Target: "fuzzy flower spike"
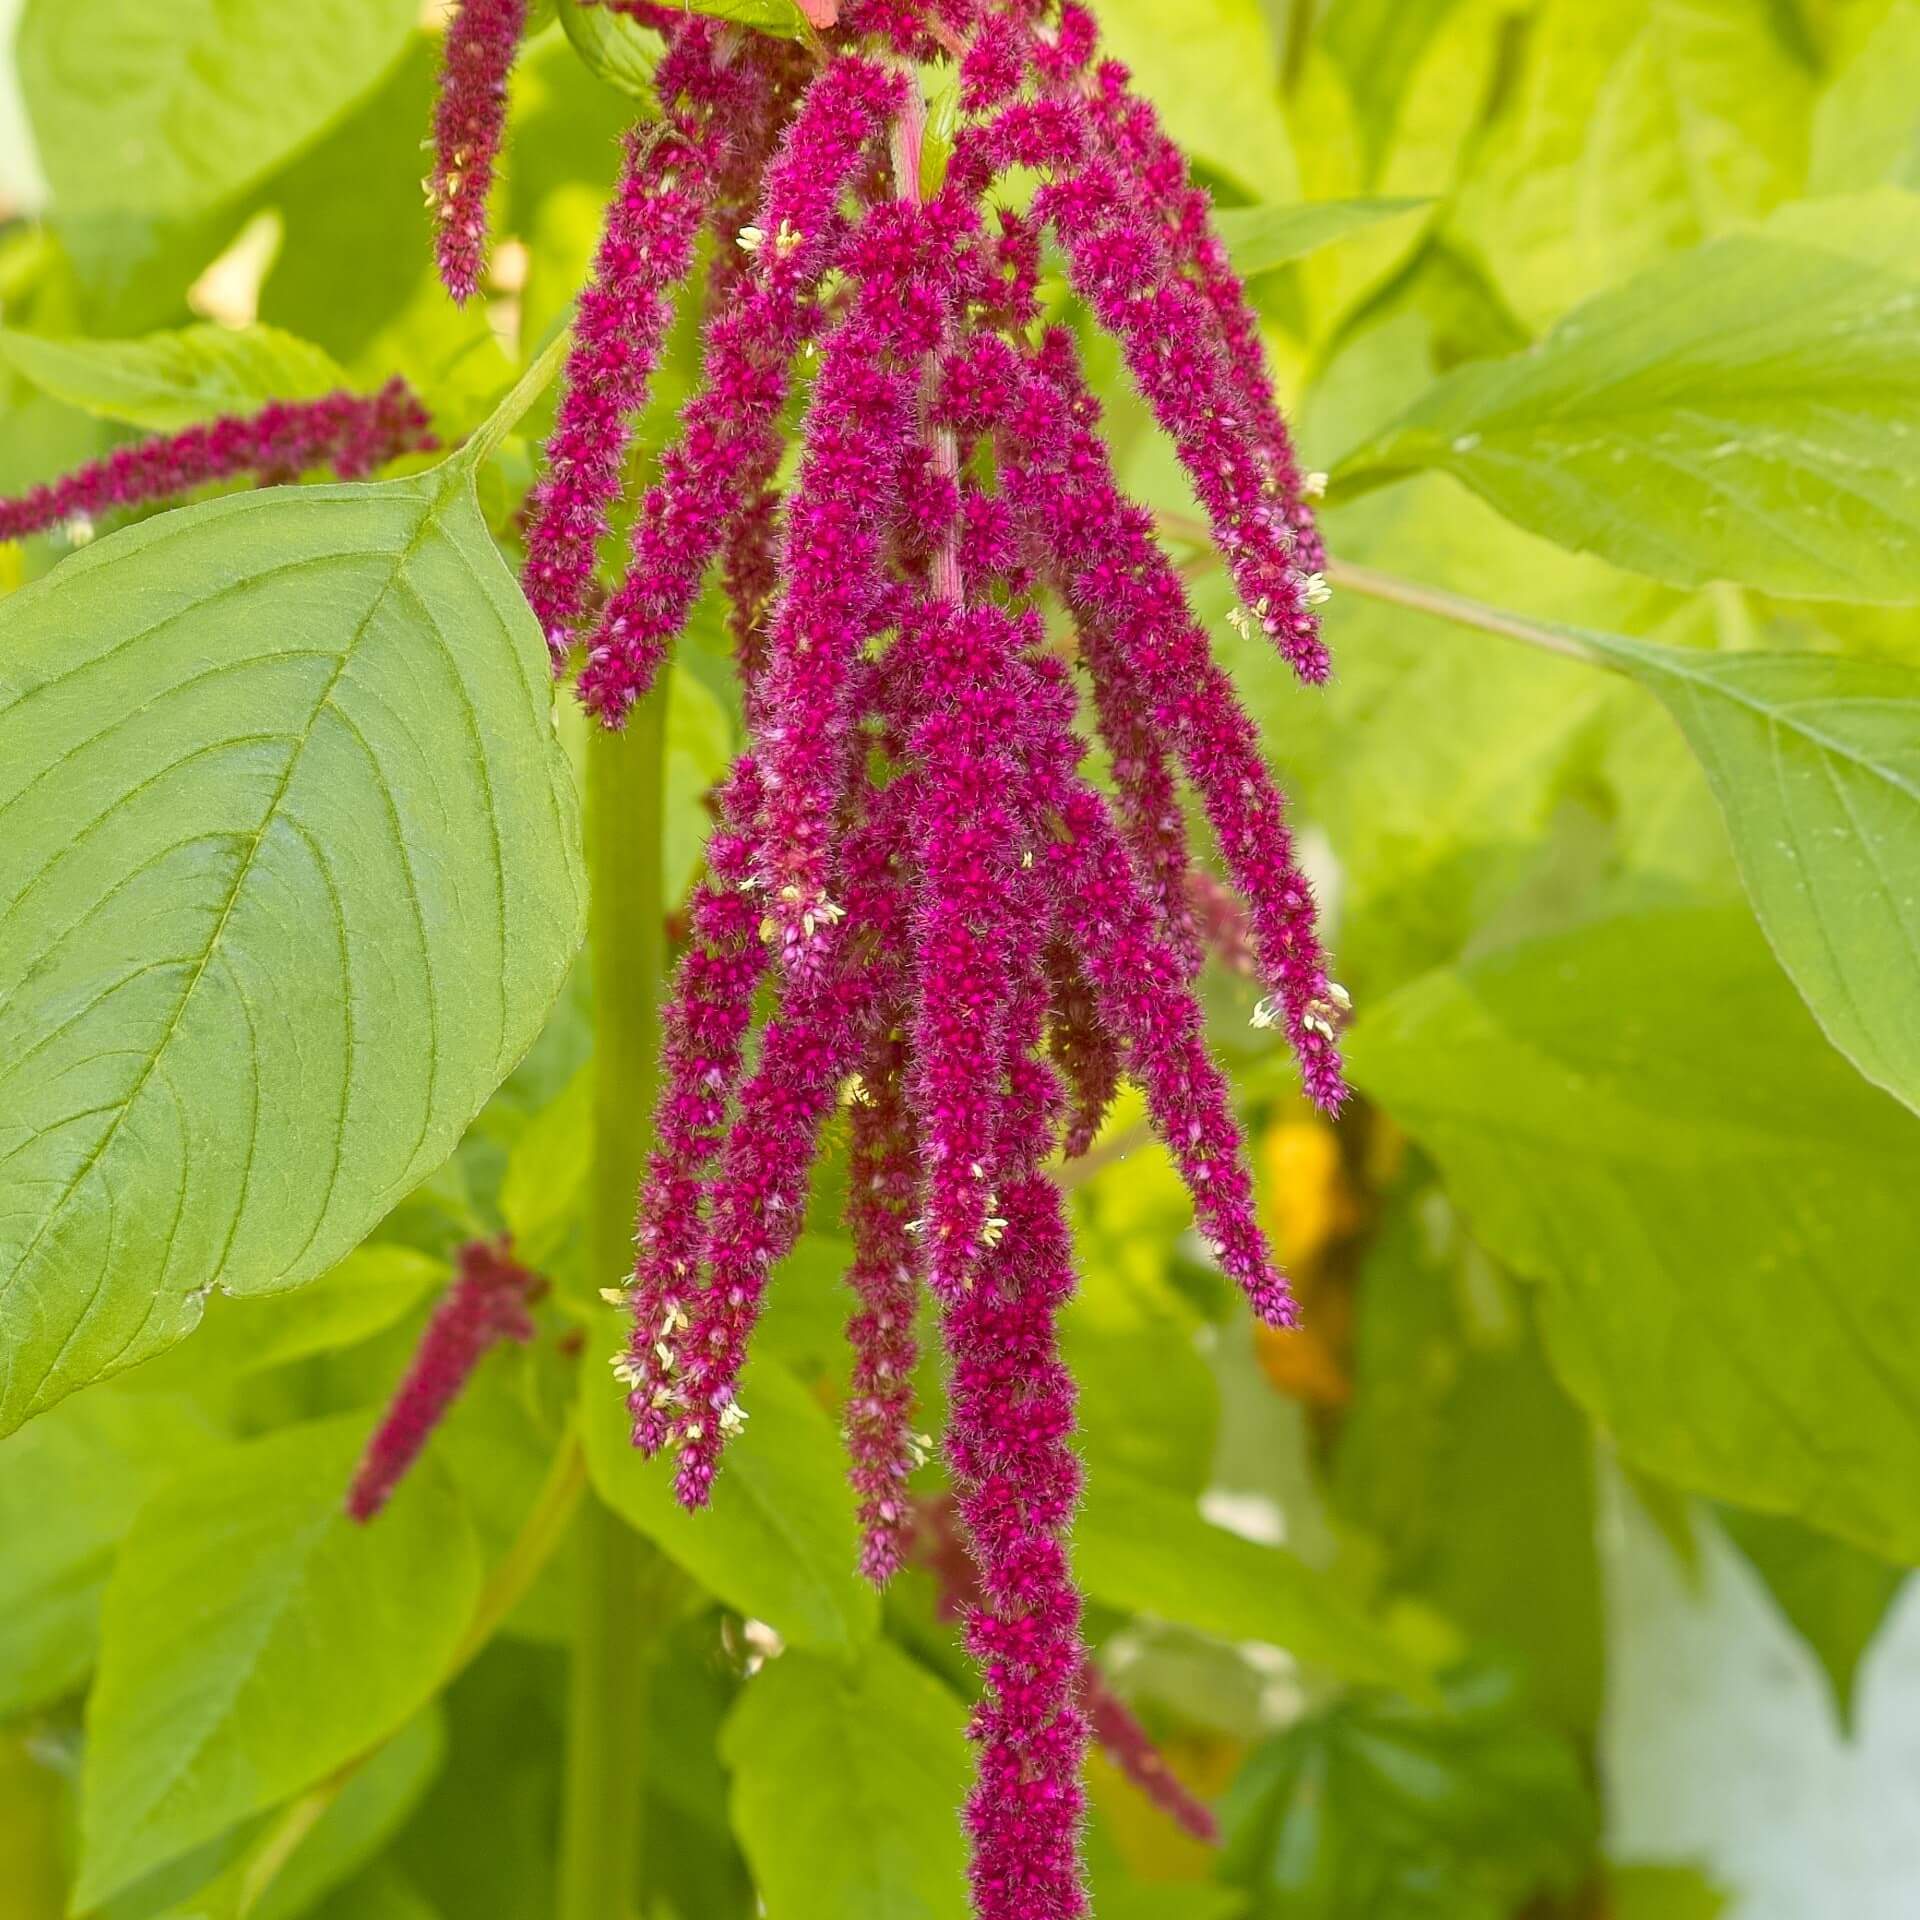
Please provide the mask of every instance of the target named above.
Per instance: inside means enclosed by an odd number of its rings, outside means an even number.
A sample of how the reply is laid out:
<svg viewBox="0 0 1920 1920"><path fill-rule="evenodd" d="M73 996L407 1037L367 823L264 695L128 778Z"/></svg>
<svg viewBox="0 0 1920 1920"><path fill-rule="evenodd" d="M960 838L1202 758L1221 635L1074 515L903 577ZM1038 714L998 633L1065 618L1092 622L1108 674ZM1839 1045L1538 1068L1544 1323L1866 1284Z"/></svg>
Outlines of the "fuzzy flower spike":
<svg viewBox="0 0 1920 1920"><path fill-rule="evenodd" d="M1227 1083L1208 1053L1194 979L1208 937L1265 991L1255 1023L1285 1036L1314 1101L1338 1109L1345 996L1329 977L1280 792L1149 513L1120 488L1072 334L1039 321L1047 243L1180 457L1253 626L1309 681L1324 677L1319 534L1248 307L1178 152L1071 0L848 0L808 51L660 8L621 5L664 33L663 123L632 136L532 514L526 584L562 662L583 639L580 697L616 725L653 680L712 568L729 594L751 742L726 783L666 1022L662 1088L628 1284L629 1339L615 1361L641 1449L671 1452L681 1500L701 1505L748 1415L741 1378L766 1287L800 1230L822 1132L847 1110L852 1376L845 1418L868 1574L884 1581L912 1548L928 1443L914 1433L915 1316L930 1305L950 1374L945 1474L972 1568L955 1601L984 1683L972 1726L980 1767L966 1816L981 1920L1070 1920L1083 1912L1080 1768L1090 1728L1142 1747L1092 1681L1064 1542L1079 1492L1072 1385L1056 1329L1074 1278L1055 1155L1085 1152L1122 1077L1139 1085L1216 1259L1267 1323L1291 1324L1294 1300L1262 1237ZM636 411L704 220L712 234L701 381L634 512L630 557L602 602L593 575ZM955 71L960 117L943 170L926 152L922 69ZM1106 752L1109 784L1088 777L1083 710ZM804 405L796 457L783 459L785 417ZM1197 864L1188 808L1219 869Z"/></svg>

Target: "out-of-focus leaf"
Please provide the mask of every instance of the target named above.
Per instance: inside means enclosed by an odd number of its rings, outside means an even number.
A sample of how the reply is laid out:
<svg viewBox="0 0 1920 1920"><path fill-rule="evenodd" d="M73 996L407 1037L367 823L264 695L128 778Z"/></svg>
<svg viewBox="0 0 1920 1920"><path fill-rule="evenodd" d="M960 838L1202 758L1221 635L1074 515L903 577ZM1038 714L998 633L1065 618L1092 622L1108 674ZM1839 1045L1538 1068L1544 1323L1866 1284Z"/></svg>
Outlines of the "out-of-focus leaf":
<svg viewBox="0 0 1920 1920"><path fill-rule="evenodd" d="M1776 953L1829 1037L1868 1078L1920 1111L1920 891L1912 882L1920 863L1920 672L1843 655L1705 654L1579 631L1577 639L1632 675L1668 707L1701 761L1719 803L1748 894Z"/></svg>
<svg viewBox="0 0 1920 1920"><path fill-rule="evenodd" d="M1339 469L1338 483L1356 489L1429 467L1452 473L1520 524L1553 540L1684 586L1725 578L1787 596L1898 603L1920 599L1920 463L1908 450L1920 427L1920 197L1891 190L1787 209L1764 229L1724 237L1591 300L1529 354L1459 367Z"/></svg>
<svg viewBox="0 0 1920 1920"><path fill-rule="evenodd" d="M661 34L632 18L594 0L558 0L558 18L568 41L593 73L638 100L654 105L653 75L665 48Z"/></svg>
<svg viewBox="0 0 1920 1920"><path fill-rule="evenodd" d="M441 1762L445 1737L438 1712L429 1707L360 1767L282 1862L278 1860L281 1815L270 1816L261 1826L258 1838L206 1888L167 1909L161 1920L296 1920L362 1868L418 1802Z"/></svg>
<svg viewBox="0 0 1920 1920"><path fill-rule="evenodd" d="M1249 1891L1256 1920L1505 1920L1534 1896L1570 1893L1586 1877L1596 1818L1573 1745L1521 1717L1498 1672L1484 1671L1450 1683L1445 1713L1361 1695L1302 1721L1255 1752L1221 1806L1226 1838L1221 1877Z"/></svg>
<svg viewBox="0 0 1920 1920"><path fill-rule="evenodd" d="M64 1845L61 1830L64 1798L60 1774L35 1754L25 1733L12 1730L0 1732L0 1860L7 1862L7 1920L66 1920Z"/></svg>
<svg viewBox="0 0 1920 1920"><path fill-rule="evenodd" d="M76 1388L163 1349L193 1329L208 1291L279 1292L327 1270L440 1160L540 1030L578 945L585 904L573 781L553 732L551 677L537 627L483 525L460 460L383 485L283 488L226 497L110 535L0 606L0 944L0 1426L13 1426Z"/></svg>
<svg viewBox="0 0 1920 1920"><path fill-rule="evenodd" d="M510 1151L499 1195L502 1216L514 1240L517 1256L534 1269L543 1269L578 1213L591 1157L593 1116L593 1087L591 1069L582 1067L559 1096L530 1119Z"/></svg>
<svg viewBox="0 0 1920 1920"><path fill-rule="evenodd" d="M479 1593L480 1560L463 1511L430 1454L413 1469L375 1525L359 1526L344 1515L344 1493L366 1429L359 1418L292 1428L218 1457L156 1497L136 1520L106 1594L99 1675L89 1703L77 1903L83 1909L236 1821L302 1791L403 1724L437 1688Z"/></svg>
<svg viewBox="0 0 1920 1920"><path fill-rule="evenodd" d="M707 1510L688 1513L674 1500L672 1460L645 1460L631 1445L623 1391L594 1366L584 1382L580 1421L590 1472L599 1495L717 1597L743 1613L769 1622L792 1644L844 1657L870 1641L878 1619L874 1590L857 1576L857 1533L839 1438L825 1412L778 1362L764 1355L751 1362L743 1378L741 1402L749 1416L746 1428L728 1447Z"/></svg>
<svg viewBox="0 0 1920 1920"><path fill-rule="evenodd" d="M40 389L81 411L160 432L171 432L226 414L252 412L271 400L312 398L349 385L345 371L323 350L277 328L198 326L129 340L52 339L16 331L0 331L0 358Z"/></svg>
<svg viewBox="0 0 1920 1920"><path fill-rule="evenodd" d="M1813 119L1809 190L1817 194L1846 193L1884 183L1920 190L1920 46L1920 0L1894 0L1822 92Z"/></svg>
<svg viewBox="0 0 1920 1920"><path fill-rule="evenodd" d="M1609 1866L1606 1875L1606 1920L1720 1920L1728 1908L1729 1896L1696 1867L1662 1863L1637 1863Z"/></svg>
<svg viewBox="0 0 1920 1920"><path fill-rule="evenodd" d="M1280 1548L1264 1546L1206 1522L1192 1501L1107 1469L1091 1474L1071 1545L1076 1575L1094 1599L1234 1640L1265 1642L1286 1650L1303 1663L1351 1681L1421 1689L1427 1684L1424 1671L1349 1595L1336 1579Z"/></svg>
<svg viewBox="0 0 1920 1920"><path fill-rule="evenodd" d="M1237 272L1250 279L1282 266L1366 226L1417 211L1432 203L1415 196L1376 196L1314 202L1298 205L1221 209L1214 218Z"/></svg>
<svg viewBox="0 0 1920 1920"><path fill-rule="evenodd" d="M77 1399L0 1444L0 1678L0 1722L57 1698L82 1682L93 1661L102 1595L119 1545L145 1499L221 1438L206 1416L186 1397L102 1391Z"/></svg>
<svg viewBox="0 0 1920 1920"><path fill-rule="evenodd" d="M1721 1526L1755 1570L1794 1629L1815 1656L1829 1684L1836 1717L1844 1728L1851 1724L1856 1672L1906 1579L1908 1571L1791 1520L1724 1507L1718 1512Z"/></svg>
<svg viewBox="0 0 1920 1920"><path fill-rule="evenodd" d="M1464 192L1454 220L1463 238L1484 257L1515 310L1536 328L1667 252L1694 244L1787 198L1800 187L1805 167L1814 78L1776 31L1770 0L1547 0L1531 22L1525 65L1504 116L1482 148L1486 163Z"/></svg>
<svg viewBox="0 0 1920 1920"><path fill-rule="evenodd" d="M956 1814L969 1782L964 1704L936 1679L882 1639L854 1671L795 1652L772 1662L748 1685L726 1726L721 1752L733 1773L733 1817L771 1920L854 1920L854 1916L913 1916L913 1920L963 1920L967 1913L965 1840Z"/></svg>
<svg viewBox="0 0 1920 1920"><path fill-rule="evenodd" d="M339 1888L313 1912L313 1920L441 1920L437 1911L411 1883L402 1871L382 1861Z"/></svg>
<svg viewBox="0 0 1920 1920"><path fill-rule="evenodd" d="M1277 56L1258 0L1102 0L1098 13L1103 45L1130 67L1137 87L1154 103L1171 134L1192 157L1237 183L1257 200L1284 201L1298 198L1298 174L1279 98Z"/></svg>
<svg viewBox="0 0 1920 1920"><path fill-rule="evenodd" d="M669 900L679 900L698 876L712 819L704 804L705 797L723 777L734 754L733 724L719 699L690 668L676 661L671 668L666 734L666 829L663 853L665 884Z"/></svg>
<svg viewBox="0 0 1920 1920"><path fill-rule="evenodd" d="M1421 980L1362 1016L1348 1040L1357 1081L1435 1156L1478 1238L1516 1271L1542 1279L1549 1352L1562 1379L1632 1460L1663 1478L1758 1509L1786 1513L1899 1560L1920 1555L1920 1304L1911 1285L1911 1250L1920 1234L1920 1195L1912 1178L1920 1121L1863 1081L1821 1038L1743 912L1678 911L1619 917L1566 936L1530 942Z"/></svg>
<svg viewBox="0 0 1920 1920"><path fill-rule="evenodd" d="M1421 59L1461 0L1335 0L1322 13L1317 37L1348 86L1369 166L1376 169L1399 120L1403 103Z"/></svg>
<svg viewBox="0 0 1920 1920"><path fill-rule="evenodd" d="M1360 1281L1354 1404L1340 1434L1334 1485L1345 1517L1372 1531L1386 1553L1389 1585L1430 1602L1474 1638L1523 1663L1527 1696L1570 1729L1591 1730L1600 1709L1604 1663L1590 1430L1547 1373L1524 1301L1461 1232L1442 1196L1424 1183L1401 1195L1369 1251Z"/></svg>
<svg viewBox="0 0 1920 1920"><path fill-rule="evenodd" d="M17 33L18 60L41 159L61 208L76 212L120 209L181 216L225 201L306 146L376 84L400 56L419 18L417 0L310 0L294 11L274 0L187 0L159 9L142 0L30 0Z"/></svg>

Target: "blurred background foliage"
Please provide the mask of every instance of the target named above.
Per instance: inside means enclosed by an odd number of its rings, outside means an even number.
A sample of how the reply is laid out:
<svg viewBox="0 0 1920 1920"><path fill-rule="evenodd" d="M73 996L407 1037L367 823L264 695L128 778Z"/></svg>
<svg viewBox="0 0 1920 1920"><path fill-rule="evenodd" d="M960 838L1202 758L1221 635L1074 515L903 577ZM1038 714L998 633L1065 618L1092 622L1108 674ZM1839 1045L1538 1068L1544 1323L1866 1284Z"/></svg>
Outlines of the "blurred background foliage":
<svg viewBox="0 0 1920 1920"><path fill-rule="evenodd" d="M1232 973L1208 978L1216 1044L1235 1069L1270 1225L1304 1293L1302 1331L1254 1334L1226 1296L1137 1109L1122 1106L1074 1185L1082 1288L1068 1321L1090 1485L1076 1546L1100 1666L1225 1826L1219 1848L1191 1839L1097 1758L1089 1845L1097 1912L1121 1920L1888 1920L1920 1909L1920 1623L1900 1599L1920 1546L1920 1328L1912 975L1875 962L1879 1006L1845 963L1886 934L1849 855L1920 872L1920 627L1920 373L1920 3L1868 0L1100 0L1102 23L1214 188L1310 464L1333 474L1327 536L1338 559L1565 629L1720 657L1788 654L1878 675L1880 773L1828 886L1770 880L1764 766L1661 665L1619 673L1336 583L1331 689L1304 692L1227 623L1231 591L1197 553L1191 579L1305 827L1356 1026L1357 1103L1336 1129L1309 1114ZM594 1488L658 1548L637 1604L659 1622L639 1723L654 1920L958 1920L967 1672L922 1571L877 1603L858 1586L834 1426L843 1381L837 1152L773 1298L751 1385L756 1418L712 1515L689 1521L622 1443L581 1228L592 988L580 977L456 1153L354 1256L296 1296L212 1305L191 1341L0 1442L0 1916L533 1920L548 1909L562 1745L570 1547L443 1689L474 1596L533 1510L576 1397ZM470 429L563 314L585 271L633 98L578 56L582 10L562 0L518 65L491 297L459 314L434 284L417 190L436 44L415 0L280 5L24 0L0 108L0 491L15 492L129 437L287 393L407 375L449 439ZM379 1568L338 1537L337 1487L463 1237L505 1230L557 1284L538 1344L493 1357L387 1520ZM667 740L669 892L684 898L739 722L719 620L703 613L673 669ZM1127 479L1181 530L1191 503L1109 352L1097 359ZM481 499L503 545L536 456L537 415L488 464ZM385 1740L263 1880L260 1847L346 1755ZM78 531L0 550L0 587L54 568ZM687 327L642 439L656 447L693 371Z"/></svg>

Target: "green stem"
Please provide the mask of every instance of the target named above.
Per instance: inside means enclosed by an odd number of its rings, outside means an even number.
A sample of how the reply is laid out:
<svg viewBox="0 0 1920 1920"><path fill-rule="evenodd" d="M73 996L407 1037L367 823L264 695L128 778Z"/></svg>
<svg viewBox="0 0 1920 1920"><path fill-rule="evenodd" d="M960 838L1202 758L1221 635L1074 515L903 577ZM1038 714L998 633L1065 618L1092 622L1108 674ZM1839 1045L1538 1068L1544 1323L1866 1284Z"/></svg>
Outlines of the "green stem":
<svg viewBox="0 0 1920 1920"><path fill-rule="evenodd" d="M1353 563L1329 559L1325 573L1330 584L1359 594L1498 635L1590 665L1611 666L1568 633L1536 624L1517 614L1434 587L1418 584Z"/></svg>
<svg viewBox="0 0 1920 1920"><path fill-rule="evenodd" d="M618 733L589 740L587 828L590 893L590 948L595 1010L594 1098L595 1148L589 1195L588 1248L596 1284L623 1280L632 1266L635 1194L648 1147L656 1081L665 954L662 852L665 678ZM579 1607L572 1665L556 1920L629 1920L637 1900L649 1616L657 1612L658 1554L598 1499L588 1498L578 1526Z"/></svg>

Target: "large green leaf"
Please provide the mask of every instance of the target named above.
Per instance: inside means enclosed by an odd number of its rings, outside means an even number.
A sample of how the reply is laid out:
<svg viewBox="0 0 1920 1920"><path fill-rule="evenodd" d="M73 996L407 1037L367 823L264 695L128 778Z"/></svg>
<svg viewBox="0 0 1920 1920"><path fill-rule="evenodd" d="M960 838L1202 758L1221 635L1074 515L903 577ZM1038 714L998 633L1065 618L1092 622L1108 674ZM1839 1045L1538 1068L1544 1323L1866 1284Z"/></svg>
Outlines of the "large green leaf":
<svg viewBox="0 0 1920 1920"><path fill-rule="evenodd" d="M175 0L163 7L141 0L29 0L16 40L20 72L42 162L62 210L189 214L227 199L302 148L378 82L404 48L419 16L418 0L307 0L292 9L279 0Z"/></svg>
<svg viewBox="0 0 1920 1920"><path fill-rule="evenodd" d="M1719 239L1588 302L1530 353L1458 367L1338 470L1338 484L1357 489L1430 467L1452 473L1521 525L1560 543L1685 586L1723 578L1787 595L1906 604L1920 593L1920 301L1920 198L1891 190L1787 209L1765 228Z"/></svg>
<svg viewBox="0 0 1920 1920"><path fill-rule="evenodd" d="M1140 90L1154 103L1171 134L1191 156L1241 185L1257 199L1280 201L1298 198L1298 173L1278 93L1278 61L1260 0L1102 0L1097 11L1104 46L1128 65Z"/></svg>
<svg viewBox="0 0 1920 1920"><path fill-rule="evenodd" d="M465 1514L431 1456L419 1464L375 1523L361 1527L344 1515L344 1494L366 1427L358 1417L285 1430L217 1458L152 1501L134 1525L107 1593L99 1675L89 1705L76 1907L83 1909L238 1820L301 1791L400 1727L438 1687L478 1598L481 1561Z"/></svg>
<svg viewBox="0 0 1920 1920"><path fill-rule="evenodd" d="M168 515L97 543L0 608L0 1431L178 1339L197 1323L207 1292L272 1293L325 1271L440 1159L537 1033L578 943L584 897L572 780L553 734L548 663L534 623L483 526L464 465L453 463L404 482L254 492Z"/></svg>
<svg viewBox="0 0 1920 1920"><path fill-rule="evenodd" d="M123 341L47 338L15 331L0 331L0 359L47 394L86 412L160 432L175 431L225 414L255 410L269 400L311 398L348 385L348 376L327 352L275 327L256 326L235 329L205 325Z"/></svg>
<svg viewBox="0 0 1920 1920"><path fill-rule="evenodd" d="M1425 1671L1354 1602L1336 1580L1282 1549L1259 1544L1206 1522L1193 1502L1106 1467L1090 1475L1084 1503L1074 1529L1072 1551L1076 1575L1090 1597L1236 1641L1262 1641L1283 1648L1304 1663L1350 1681L1388 1684L1418 1691L1425 1685Z"/></svg>
<svg viewBox="0 0 1920 1920"><path fill-rule="evenodd" d="M1814 77L1776 26L1789 9L1765 0L1546 0L1531 19L1521 70L1506 91L1506 111L1480 149L1482 162L1460 196L1454 223L1487 264L1514 310L1535 328L1677 247L1686 247L1767 210L1800 188L1805 166Z"/></svg>
<svg viewBox="0 0 1920 1920"><path fill-rule="evenodd" d="M1348 198L1293 205L1225 209L1214 214L1215 222L1237 271L1248 279L1273 270L1374 223L1419 210L1431 202L1416 196L1378 196Z"/></svg>
<svg viewBox="0 0 1920 1920"><path fill-rule="evenodd" d="M567 38L590 70L622 91L650 104L654 101L653 76L665 47L661 34L631 17L591 0L558 0L558 19Z"/></svg>
<svg viewBox="0 0 1920 1920"><path fill-rule="evenodd" d="M1920 1121L1863 1081L1823 1040L1740 910L1628 915L1572 934L1522 945L1422 979L1365 1015L1349 1037L1357 1081L1435 1156L1478 1238L1517 1271L1543 1280L1548 1348L1561 1378L1635 1463L1668 1480L1766 1511L1787 1513L1898 1560L1920 1554L1920 1301L1912 1285L1912 1249L1920 1240Z"/></svg>
<svg viewBox="0 0 1920 1920"><path fill-rule="evenodd" d="M1778 956L1832 1041L1872 1080L1920 1111L1920 847L1920 674L1903 667L1835 654L1721 654L1666 648L1576 629L1576 639L1624 669L1665 703L1701 760L1724 816L1744 883Z"/></svg>
<svg viewBox="0 0 1920 1920"><path fill-rule="evenodd" d="M595 1368L584 1383L580 1422L590 1474L598 1494L727 1605L771 1623L793 1645L845 1656L871 1639L878 1617L875 1592L856 1572L858 1548L853 1506L837 1434L827 1414L781 1364L762 1354L748 1366L741 1392L749 1423L728 1448L707 1510L685 1512L674 1499L672 1461L645 1459L631 1447L622 1391Z"/></svg>
<svg viewBox="0 0 1920 1920"><path fill-rule="evenodd" d="M1467 1674L1451 1684L1445 1715L1360 1695L1303 1720L1256 1751L1231 1789L1222 1811L1227 1836L1220 1874L1252 1895L1251 1920L1505 1920L1538 1895L1571 1893L1587 1876L1596 1821L1572 1744L1525 1719L1498 1673Z"/></svg>
<svg viewBox="0 0 1920 1920"><path fill-rule="evenodd" d="M1893 0L1832 78L1819 100L1813 120L1809 190L1822 194L1857 190L1884 182L1920 189L1920 0Z"/></svg>
<svg viewBox="0 0 1920 1920"><path fill-rule="evenodd" d="M1836 1718L1843 1728L1851 1726L1856 1672L1908 1578L1908 1571L1790 1519L1722 1507L1718 1522L1761 1579L1789 1623L1811 1651L1828 1683Z"/></svg>
<svg viewBox="0 0 1920 1920"><path fill-rule="evenodd" d="M966 1706L942 1684L882 1639L855 1672L796 1652L774 1661L749 1684L725 1727L721 1754L733 1772L732 1815L770 1920L965 1920L967 1850L957 1813L967 1787Z"/></svg>
<svg viewBox="0 0 1920 1920"><path fill-rule="evenodd" d="M121 1541L144 1500L221 1437L202 1412L183 1396L128 1394L116 1391L86 1396L0 1444L0 1691L0 1721L59 1697L82 1682L93 1661L102 1595Z"/></svg>

